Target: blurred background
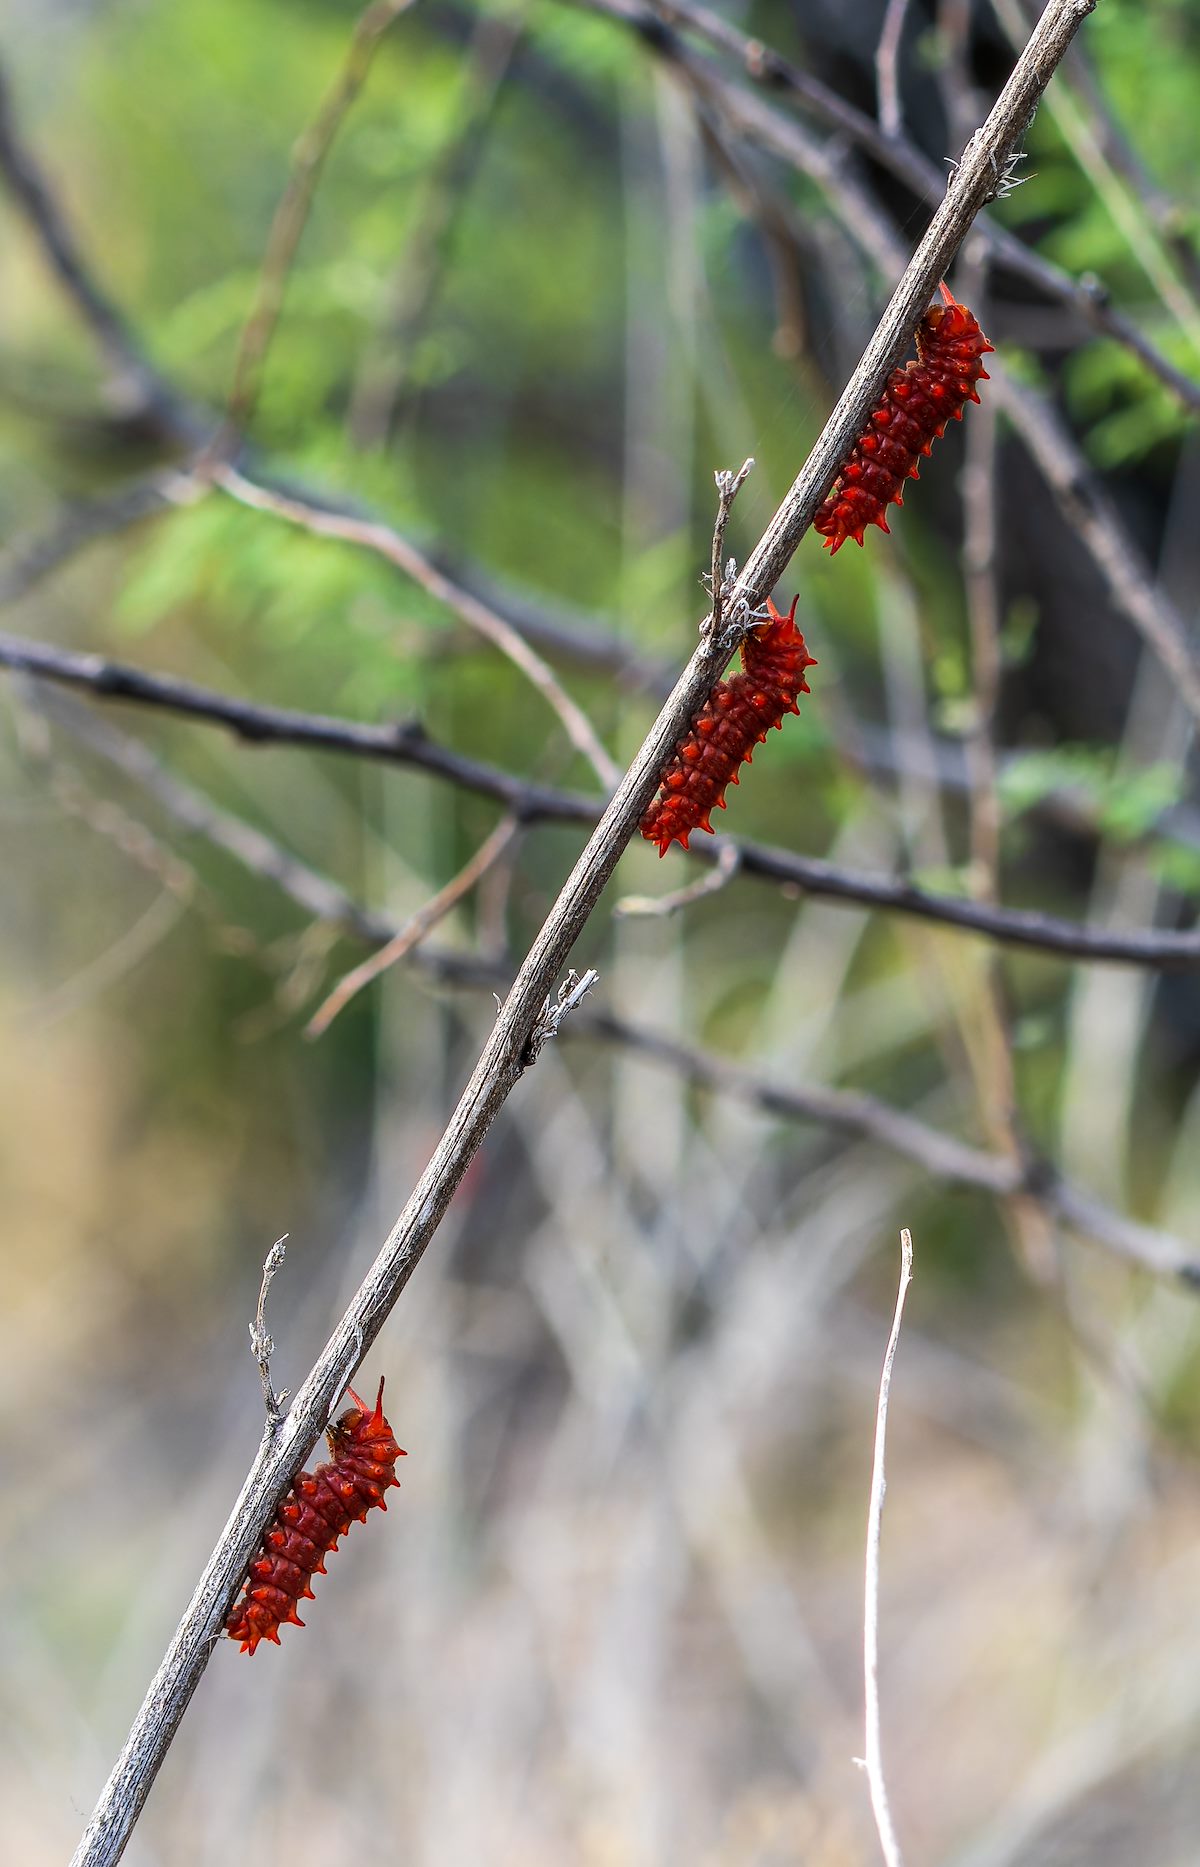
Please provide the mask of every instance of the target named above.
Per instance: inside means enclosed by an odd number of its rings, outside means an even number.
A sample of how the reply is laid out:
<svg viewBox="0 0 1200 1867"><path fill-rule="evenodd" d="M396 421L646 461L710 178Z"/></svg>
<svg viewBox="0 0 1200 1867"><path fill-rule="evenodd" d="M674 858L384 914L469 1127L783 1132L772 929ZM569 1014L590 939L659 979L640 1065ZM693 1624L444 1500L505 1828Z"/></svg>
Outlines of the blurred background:
<svg viewBox="0 0 1200 1867"><path fill-rule="evenodd" d="M409 1455L390 1515L353 1534L280 1651L217 1649L126 1856L131 1863L746 1863L846 1867L878 1858L861 1771L862 1556L875 1402L905 1224L918 1257L893 1394L881 1613L885 1758L908 1859L964 1867L1193 1863L1200 1801L1198 1230L1200 983L1189 969L1097 964L802 887L801 855L991 913L995 901L1093 930L1188 930L1200 883L1192 768L1200 371L1200 8L1191 0L1102 0L1027 137L1025 158L952 278L998 348L994 383L923 469L892 529L830 559L807 537L785 583L818 664L802 714L758 754L721 827L778 853L658 917L613 911L722 875L633 845L576 951L600 985L513 1095L365 1366ZM278 1384L297 1388L436 1144L518 964L586 836L569 811L500 833L504 801L456 773L269 742L30 677L29 644L84 650L250 702L422 728L433 746L592 801L637 748L705 610L716 470L756 457L726 542L742 558L806 457L965 141L1001 88L1030 23L1019 0L782 0L707 16L637 4L353 5L337 0L10 0L0 38L0 510L6 668L0 699L0 1182L3 1188L1 1789L9 1858L32 1867L67 1859L259 1443L262 1399L246 1336L267 1248L290 1235L269 1311ZM327 993L458 876L440 921L310 1035ZM532 647L591 727L574 735L484 617ZM233 394L224 484L203 452ZM328 536L346 517L384 520L386 539Z"/></svg>

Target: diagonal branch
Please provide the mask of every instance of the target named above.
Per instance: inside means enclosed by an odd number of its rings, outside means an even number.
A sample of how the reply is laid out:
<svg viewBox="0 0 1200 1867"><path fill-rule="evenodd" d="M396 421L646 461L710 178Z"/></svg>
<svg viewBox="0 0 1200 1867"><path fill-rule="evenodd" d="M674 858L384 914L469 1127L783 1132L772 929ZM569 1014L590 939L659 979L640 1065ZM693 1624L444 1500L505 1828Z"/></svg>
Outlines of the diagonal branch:
<svg viewBox="0 0 1200 1867"><path fill-rule="evenodd" d="M73 1867L110 1867L119 1859L217 1639L224 1615L281 1497L324 1426L336 1396L373 1342L425 1250L494 1118L523 1073L547 999L554 997L569 956L656 787L663 767L728 660L730 643L703 637L590 838L529 951L434 1156L274 1437L265 1435L242 1490L173 1637L74 1856ZM754 608L776 582L952 257L1009 156L1093 0L1050 0L998 103L971 145L846 392L735 586L732 603Z"/></svg>

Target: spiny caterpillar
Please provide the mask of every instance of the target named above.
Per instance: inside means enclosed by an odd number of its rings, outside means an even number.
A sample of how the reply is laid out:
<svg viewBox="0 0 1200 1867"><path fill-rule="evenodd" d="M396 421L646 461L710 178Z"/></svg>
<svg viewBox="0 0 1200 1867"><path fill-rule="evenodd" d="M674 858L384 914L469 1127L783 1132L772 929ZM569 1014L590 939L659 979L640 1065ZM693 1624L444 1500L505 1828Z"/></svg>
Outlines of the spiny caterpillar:
<svg viewBox="0 0 1200 1867"><path fill-rule="evenodd" d="M961 419L966 401L979 402L975 384L988 378L981 357L993 351L973 314L941 283L945 304L931 306L916 329L917 358L892 372L882 396L832 490L813 518L813 528L824 536L832 554L850 537L862 546L865 527L872 523L888 533L885 514L888 503L902 504L905 478L918 478L918 458L930 453L933 440L941 437L950 418Z"/></svg>
<svg viewBox="0 0 1200 1867"><path fill-rule="evenodd" d="M354 1522L365 1520L369 1508L387 1509L383 1493L399 1483L394 1471L397 1458L404 1456L382 1411L382 1378L373 1414L352 1389L347 1389L354 1405L329 1426L326 1436L332 1459L312 1472L300 1472L266 1533L260 1555L250 1565L244 1594L235 1604L224 1626L229 1636L241 1642L240 1651L253 1654L261 1639L279 1644L279 1627L288 1622L303 1626L296 1610L300 1598L312 1598L311 1577L326 1573L324 1556L337 1549L339 1540Z"/></svg>
<svg viewBox="0 0 1200 1867"><path fill-rule="evenodd" d="M675 752L662 777L659 794L648 807L640 823L641 835L658 845L661 858L675 839L686 850L691 832L697 828L712 832L711 810L725 807L724 793L728 783L738 784L738 766L751 762L753 746L765 740L770 727L781 727L785 714L798 714L797 695L810 692L804 677L805 668L816 665L794 620L798 597L785 617L767 598L768 621L746 632L741 645L742 670L729 680L718 683Z"/></svg>

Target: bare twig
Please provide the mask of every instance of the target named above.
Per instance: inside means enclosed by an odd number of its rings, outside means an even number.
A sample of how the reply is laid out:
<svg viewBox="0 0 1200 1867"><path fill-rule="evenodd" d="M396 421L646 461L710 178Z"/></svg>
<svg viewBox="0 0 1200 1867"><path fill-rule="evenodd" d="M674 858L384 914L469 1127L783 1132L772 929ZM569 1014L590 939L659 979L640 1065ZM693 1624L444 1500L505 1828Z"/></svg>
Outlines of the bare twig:
<svg viewBox="0 0 1200 1867"><path fill-rule="evenodd" d="M212 1650L215 1637L272 1512L324 1426L334 1395L368 1350L430 1241L485 1134L530 1061L531 1045L545 1026L547 999L657 785L660 771L724 666L725 650L703 636L536 937L432 1160L270 1444L261 1444L245 1484L164 1656L74 1857L73 1867L110 1867L119 1859ZM963 237L1020 137L1050 77L1091 6L1091 0L1051 0L995 109L972 143L849 386L802 471L747 563L730 599L754 609L773 587Z"/></svg>
<svg viewBox="0 0 1200 1867"><path fill-rule="evenodd" d="M590 990L598 983L599 975L595 969L589 969L580 976L572 967L567 974L556 996L547 995L532 1028L525 1052L526 1065L535 1063L546 1043L559 1035L560 1029L566 1019L579 1007Z"/></svg>
<svg viewBox="0 0 1200 1867"><path fill-rule="evenodd" d="M911 1235L907 1229L901 1231L902 1265L892 1325L882 1370L877 1409L865 1561L864 1618L865 1767L873 1813L886 1867L903 1867L903 1860L891 1812L883 1766L878 1675L878 1642L880 1543L886 1484L885 1464L887 1417L893 1364L897 1350L906 1296L912 1275L913 1252Z"/></svg>
<svg viewBox="0 0 1200 1867"><path fill-rule="evenodd" d="M718 470L714 476L718 494L718 508L713 529L710 571L708 585L712 600L712 611L704 626L712 634L719 637L723 621L723 606L727 588L733 582L736 570L734 559L725 565L723 554L724 540L730 514L735 500L755 464L753 458L747 458L736 474L729 470Z"/></svg>
<svg viewBox="0 0 1200 1867"><path fill-rule="evenodd" d="M225 427L215 445L230 453L250 420L259 395L267 355L284 302L288 279L325 161L346 116L367 79L384 34L413 0L371 0L356 22L343 64L313 119L293 149L290 175L272 221L254 300L239 342Z"/></svg>
<svg viewBox="0 0 1200 1867"><path fill-rule="evenodd" d="M586 758L605 790L614 787L621 775L580 707L567 694L548 665L508 622L478 598L461 589L406 538L381 521L360 519L319 507L299 497L272 490L226 464L213 463L210 476L214 484L243 505L270 513L315 535L351 544L370 551L397 567L480 636L489 641L526 675L557 715L572 744Z"/></svg>
<svg viewBox="0 0 1200 1867"><path fill-rule="evenodd" d="M622 898L614 905L613 912L615 918L657 918L670 916L700 900L723 891L740 871L742 852L738 844L723 837L715 839L716 863L708 874L687 885L660 897L630 895Z"/></svg>
<svg viewBox="0 0 1200 1867"><path fill-rule="evenodd" d="M119 732L75 701L43 689L35 690L38 707L78 739L139 784L186 829L203 837L247 868L277 884L310 915L343 927L362 939L389 939L392 929L337 886L248 823L216 806L170 773L144 744Z"/></svg>
<svg viewBox="0 0 1200 1867"><path fill-rule="evenodd" d="M490 133L510 65L525 32L524 18L499 16L485 11L477 14L464 55L461 85L451 133L443 149L435 156L423 179L422 197L388 291L392 302L385 322L370 348L351 398L348 426L355 445L361 448L384 447L391 434L411 371L417 344L442 285L456 227Z"/></svg>
<svg viewBox="0 0 1200 1867"><path fill-rule="evenodd" d="M90 328L110 375L109 392L114 411L120 416L142 420L169 437L197 440L205 427L199 416L145 357L116 306L97 284L78 247L52 186L31 151L20 139L6 78L0 69L0 171L15 202L31 226L53 271Z"/></svg>
<svg viewBox="0 0 1200 1867"><path fill-rule="evenodd" d="M1082 1189L1063 1179L1050 1164L1028 1152L1022 1159L978 1149L868 1094L816 1085L795 1085L773 1082L723 1057L599 1010L588 1010L570 1026L572 1037L596 1037L618 1042L707 1088L786 1121L812 1123L863 1137L917 1164L928 1175L965 1186L973 1186L1001 1199L1029 1199L1046 1214L1137 1266L1195 1287L1200 1280L1200 1254L1186 1242L1115 1212Z"/></svg>
<svg viewBox="0 0 1200 1867"><path fill-rule="evenodd" d="M337 1015L354 996L418 946L425 937L479 881L510 846L519 829L519 820L509 815L500 822L460 871L402 926L385 945L341 979L306 1024L303 1034L311 1040L323 1035Z"/></svg>
<svg viewBox="0 0 1200 1867"><path fill-rule="evenodd" d="M900 138L903 132L898 75L898 64L901 42L909 9L909 0L888 0L876 54L876 78L879 122L881 130L888 139Z"/></svg>
<svg viewBox="0 0 1200 1867"><path fill-rule="evenodd" d="M66 504L45 530L8 548L0 558L0 604L14 603L93 540L111 535L158 514L194 500L198 492L191 480L171 467L128 482L109 494Z"/></svg>
<svg viewBox="0 0 1200 1867"><path fill-rule="evenodd" d="M270 1359L276 1347L266 1327L265 1315L267 1298L271 1282L284 1262L287 1237L287 1233L274 1243L265 1259L255 1318L249 1326L253 1356L259 1369L269 1432L273 1434L279 1428L288 1394L284 1389L276 1396L271 1379Z"/></svg>

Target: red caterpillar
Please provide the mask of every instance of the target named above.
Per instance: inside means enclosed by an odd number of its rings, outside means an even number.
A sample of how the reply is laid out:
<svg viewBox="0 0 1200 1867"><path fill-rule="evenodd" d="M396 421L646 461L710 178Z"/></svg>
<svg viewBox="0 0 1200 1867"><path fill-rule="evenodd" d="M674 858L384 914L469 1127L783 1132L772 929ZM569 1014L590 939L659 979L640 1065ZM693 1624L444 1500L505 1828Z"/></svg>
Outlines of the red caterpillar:
<svg viewBox="0 0 1200 1867"><path fill-rule="evenodd" d="M382 1378L373 1415L352 1388L348 1390L354 1405L329 1426L326 1437L333 1458L312 1472L300 1472L266 1533L261 1554L250 1565L245 1591L225 1622L226 1633L241 1642L241 1651L253 1654L261 1639L279 1644L278 1627L289 1622L303 1626L296 1610L299 1598L312 1598L311 1578L326 1572L324 1559L354 1522L365 1520L368 1510L376 1506L386 1511L385 1490L400 1483L393 1471L398 1458L404 1456L382 1411Z"/></svg>
<svg viewBox="0 0 1200 1867"><path fill-rule="evenodd" d="M979 402L975 383L988 379L981 358L992 350L972 312L957 302L943 282L944 305L931 305L916 330L917 358L892 372L883 394L831 492L814 517L813 524L833 554L850 537L862 546L865 527L872 523L888 533L885 511L889 503L901 504L905 478L918 478L919 457L930 454L932 442L942 435L950 418L961 419L966 401Z"/></svg>
<svg viewBox="0 0 1200 1867"><path fill-rule="evenodd" d="M659 794L648 807L640 823L641 835L658 845L661 858L675 839L686 849L693 829L712 830L710 815L714 807L725 808L724 791L729 783L738 784L738 766L751 762L753 746L765 740L770 727L781 727L785 714L798 714L797 695L810 692L804 677L805 668L816 665L794 620L798 597L785 617L768 598L769 621L747 632L741 646L742 671L728 681L719 682L676 751L662 778Z"/></svg>

